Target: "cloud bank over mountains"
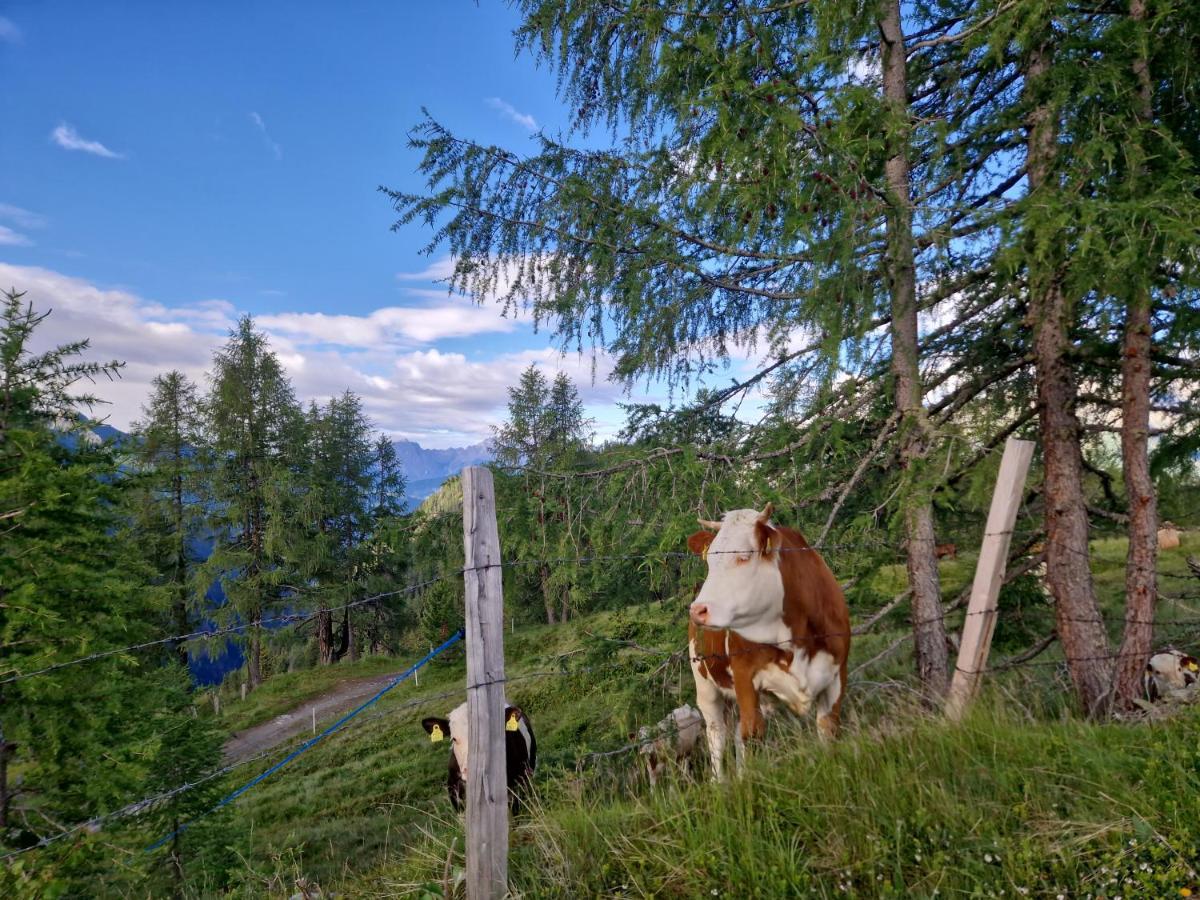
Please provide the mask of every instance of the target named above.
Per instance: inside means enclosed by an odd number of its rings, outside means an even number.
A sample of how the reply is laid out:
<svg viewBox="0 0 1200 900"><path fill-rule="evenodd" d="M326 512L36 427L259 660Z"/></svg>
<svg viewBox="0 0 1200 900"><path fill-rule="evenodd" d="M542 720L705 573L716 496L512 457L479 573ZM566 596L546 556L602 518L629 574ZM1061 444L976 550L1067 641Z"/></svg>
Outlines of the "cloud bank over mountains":
<svg viewBox="0 0 1200 900"><path fill-rule="evenodd" d="M594 385L592 356L563 355L549 346L468 354L437 345L441 341L475 337L474 345L485 348L488 336L532 334L527 324L502 317L498 307L432 290L412 289L413 305L386 306L361 316L328 313L280 312L255 317L290 376L300 401L321 401L348 388L359 395L376 426L394 438L414 440L426 447L453 447L477 443L490 437L491 427L504 419L508 386L515 384L522 369L534 363L550 374L564 370L577 384L590 414L599 420L601 434L610 433L619 419L620 389L606 381L613 363L601 353L595 360ZM166 305L121 287L103 286L49 269L0 262L0 287L24 291L36 310L53 312L37 332L35 349L85 337L90 339L89 359L125 361L120 380L97 384L93 391L110 403L96 413L125 430L140 416L153 376L177 368L203 387L213 352L226 338L241 310L226 298L201 299L182 305ZM433 266L445 272L445 262Z"/></svg>

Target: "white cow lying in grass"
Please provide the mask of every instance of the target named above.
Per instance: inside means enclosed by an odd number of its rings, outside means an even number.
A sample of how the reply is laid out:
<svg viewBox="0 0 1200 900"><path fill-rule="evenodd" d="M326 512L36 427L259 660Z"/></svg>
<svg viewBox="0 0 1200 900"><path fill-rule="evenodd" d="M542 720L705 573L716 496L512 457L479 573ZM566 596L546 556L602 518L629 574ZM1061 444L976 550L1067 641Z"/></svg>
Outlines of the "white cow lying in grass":
<svg viewBox="0 0 1200 900"><path fill-rule="evenodd" d="M703 730L703 720L699 711L687 704L674 710L655 726L644 726L635 734L630 734L630 740L640 742L639 752L645 761L651 786L656 785L658 779L670 763L682 764L687 771L693 750Z"/></svg>
<svg viewBox="0 0 1200 900"><path fill-rule="evenodd" d="M1174 692L1192 688L1200 679L1200 660L1175 649L1170 649L1155 654L1148 661L1143 681L1146 698L1153 702Z"/></svg>

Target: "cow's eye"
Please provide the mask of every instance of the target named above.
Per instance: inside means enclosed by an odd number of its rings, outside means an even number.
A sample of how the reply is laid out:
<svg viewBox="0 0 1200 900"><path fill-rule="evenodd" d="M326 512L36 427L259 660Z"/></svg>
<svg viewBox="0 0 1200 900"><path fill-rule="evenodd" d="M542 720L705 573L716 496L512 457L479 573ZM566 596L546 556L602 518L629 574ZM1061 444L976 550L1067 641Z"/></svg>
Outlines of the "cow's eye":
<svg viewBox="0 0 1200 900"><path fill-rule="evenodd" d="M738 553L735 559L736 564L744 564L750 561L752 554L749 552L742 552Z"/></svg>

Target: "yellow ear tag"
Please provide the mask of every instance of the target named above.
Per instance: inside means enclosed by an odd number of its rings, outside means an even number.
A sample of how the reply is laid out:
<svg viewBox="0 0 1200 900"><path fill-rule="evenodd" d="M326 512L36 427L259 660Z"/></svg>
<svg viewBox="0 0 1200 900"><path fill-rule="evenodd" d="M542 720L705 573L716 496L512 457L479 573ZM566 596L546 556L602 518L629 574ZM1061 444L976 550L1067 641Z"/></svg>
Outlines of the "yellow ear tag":
<svg viewBox="0 0 1200 900"><path fill-rule="evenodd" d="M709 548L709 546L705 545L702 551L701 556L702 561L706 561Z"/></svg>
<svg viewBox="0 0 1200 900"><path fill-rule="evenodd" d="M434 743L441 742L444 738L441 726L436 724L432 726L430 733L430 740Z"/></svg>
<svg viewBox="0 0 1200 900"><path fill-rule="evenodd" d="M519 727L518 720L516 713L511 714L506 723L506 731L517 731Z"/></svg>
<svg viewBox="0 0 1200 900"><path fill-rule="evenodd" d="M1200 665L1195 662L1191 662L1187 666L1189 670L1194 671L1200 670Z"/></svg>

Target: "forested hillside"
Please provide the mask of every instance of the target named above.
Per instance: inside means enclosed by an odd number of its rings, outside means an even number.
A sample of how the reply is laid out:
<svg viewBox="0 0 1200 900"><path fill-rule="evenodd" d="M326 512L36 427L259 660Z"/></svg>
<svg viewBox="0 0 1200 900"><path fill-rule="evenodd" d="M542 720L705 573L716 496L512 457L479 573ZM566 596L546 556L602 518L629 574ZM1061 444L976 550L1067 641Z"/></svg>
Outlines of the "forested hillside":
<svg viewBox="0 0 1200 900"><path fill-rule="evenodd" d="M628 391L620 433L602 441L571 377L535 364L495 392L507 405L488 442L501 544L509 690L536 725L541 759L533 807L513 824L511 887L522 896L1013 896L1170 896L1200 890L1195 701L1200 687L1157 707L1146 701L1145 664L1157 649L1200 649L1200 4L1067 5L1020 0L920 3L517 0L516 48L552 71L573 127L538 133L528 154L480 142L427 114L410 132L423 180L382 189L402 229L422 229L453 258L452 289L534 319L564 351L591 352ZM214 355L203 386L163 371L128 440L104 440L99 402L122 362L94 362L85 338L47 351L37 335L45 320L16 289L5 295L0 339L0 892L24 896L289 896L310 879L351 896L459 894L463 834L445 799L446 745L431 748L418 723L461 702L465 678L458 647L244 795L230 794L301 746L306 732L239 760L222 755L229 737L282 716L316 718L311 704L357 680L401 673L464 624L462 485L403 465L404 446L377 432L354 392L302 403L266 332L244 316ZM818 746L808 725L780 714L740 780L674 780L658 794L641 785L631 732L696 697L687 658L687 607L709 569L686 545L699 521L770 504L776 523L802 531L844 588L853 627L844 742ZM1004 445L1015 436L1036 445L1005 562L987 689L963 724L940 717L963 635L964 611ZM234 641L245 663L208 691L187 678L188 660ZM441 485L411 509L405 484L433 478ZM648 383L670 392L671 402L645 402ZM479 462L480 448L467 447L445 462Z"/></svg>

